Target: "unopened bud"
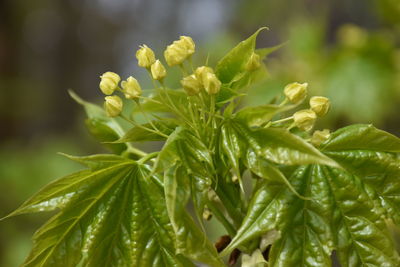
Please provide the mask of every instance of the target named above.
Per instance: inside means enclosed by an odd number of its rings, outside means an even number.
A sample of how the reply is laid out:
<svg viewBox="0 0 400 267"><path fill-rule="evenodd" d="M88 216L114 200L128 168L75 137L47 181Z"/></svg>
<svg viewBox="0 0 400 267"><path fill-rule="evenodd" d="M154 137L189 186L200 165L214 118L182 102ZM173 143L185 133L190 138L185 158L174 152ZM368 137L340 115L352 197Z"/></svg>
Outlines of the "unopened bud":
<svg viewBox="0 0 400 267"><path fill-rule="evenodd" d="M179 65L183 63L183 62L187 57L188 56L186 47L183 43L178 41L174 41L171 45L167 46L166 50L164 52L164 56L168 65L171 66Z"/></svg>
<svg viewBox="0 0 400 267"><path fill-rule="evenodd" d="M212 218L212 214L210 210L207 208L205 208L203 212L203 219L208 221Z"/></svg>
<svg viewBox="0 0 400 267"><path fill-rule="evenodd" d="M310 108L320 117L326 115L329 110L330 106L330 102L328 98L320 96L315 96L311 98L309 104L310 104Z"/></svg>
<svg viewBox="0 0 400 267"><path fill-rule="evenodd" d="M215 74L211 73L207 73L204 79L203 80L205 91L210 95L216 94L220 91L221 83Z"/></svg>
<svg viewBox="0 0 400 267"><path fill-rule="evenodd" d="M150 68L150 67L155 61L155 55L152 49L148 47L145 45L143 45L136 53L136 57L138 61L138 65L141 67L146 68Z"/></svg>
<svg viewBox="0 0 400 267"><path fill-rule="evenodd" d="M142 91L141 87L137 80L133 77L131 76L127 78L127 80L122 82L121 84L126 98L129 99L136 99L141 95Z"/></svg>
<svg viewBox="0 0 400 267"><path fill-rule="evenodd" d="M301 84L296 82L289 84L284 88L284 93L287 98L291 102L295 104L299 103L303 101L307 95L307 88L308 84L306 83Z"/></svg>
<svg viewBox="0 0 400 267"><path fill-rule="evenodd" d="M294 122L297 127L302 130L307 131L311 130L315 123L317 117L314 111L307 109L306 110L302 110L298 111L295 113L293 115Z"/></svg>
<svg viewBox="0 0 400 267"><path fill-rule="evenodd" d="M109 96L105 97L104 107L106 112L109 117L115 117L119 115L122 111L123 105L123 103L120 97L115 95L113 96Z"/></svg>
<svg viewBox="0 0 400 267"><path fill-rule="evenodd" d="M253 71L259 68L261 64L260 61L260 57L257 53L253 53L250 57L246 65L246 70L251 71Z"/></svg>
<svg viewBox="0 0 400 267"><path fill-rule="evenodd" d="M186 48L186 52L188 56L192 55L195 51L195 44L192 38L188 36L180 36L180 38L179 43L180 41L185 48Z"/></svg>
<svg viewBox="0 0 400 267"><path fill-rule="evenodd" d="M321 131L320 130L316 130L313 134L311 139L311 143L315 145L316 146L318 146L325 141L329 139L330 135L330 133L329 129L325 129Z"/></svg>
<svg viewBox="0 0 400 267"><path fill-rule="evenodd" d="M162 63L158 60L157 59L153 65L151 65L151 73L154 80L162 80L166 75L166 70Z"/></svg>
<svg viewBox="0 0 400 267"><path fill-rule="evenodd" d="M120 76L117 74L113 72L107 72L100 76L101 80L99 86L102 92L107 95L111 95L118 87L118 83L120 82Z"/></svg>
<svg viewBox="0 0 400 267"><path fill-rule="evenodd" d="M233 174L231 179L233 183L239 183L239 179L237 175L235 174Z"/></svg>
<svg viewBox="0 0 400 267"><path fill-rule="evenodd" d="M204 85L204 82L206 77L208 73L214 74L213 68L205 66L201 66L196 69L194 73L198 80Z"/></svg>
<svg viewBox="0 0 400 267"><path fill-rule="evenodd" d="M186 77L181 80L181 85L182 83L183 88L190 97L199 93L202 86L197 77L193 74Z"/></svg>

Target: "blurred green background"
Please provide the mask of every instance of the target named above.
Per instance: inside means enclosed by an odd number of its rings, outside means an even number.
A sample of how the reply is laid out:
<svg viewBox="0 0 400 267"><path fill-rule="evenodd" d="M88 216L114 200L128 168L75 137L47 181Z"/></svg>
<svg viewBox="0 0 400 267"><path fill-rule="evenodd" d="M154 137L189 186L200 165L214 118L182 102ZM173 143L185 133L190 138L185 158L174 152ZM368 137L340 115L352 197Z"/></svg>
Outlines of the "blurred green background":
<svg viewBox="0 0 400 267"><path fill-rule="evenodd" d="M76 170L79 166L60 156L56 152L80 155L104 152L103 148L91 139L84 127L84 111L67 95L67 89L71 88L84 98L98 103L102 102L98 87L99 75L108 70L118 72L123 77L133 75L142 79L142 83L148 83L143 71L137 67L134 55L138 46L144 43L150 46L160 55L166 45L181 35L191 35L197 44L197 59L209 57L218 59L233 46L262 26L268 26L270 31L262 33L258 40L258 47L271 46L287 42L281 49L273 54L267 62L270 77L253 88L248 100L249 104L267 103L282 92L283 86L292 81L308 82L312 94L321 94L330 97L333 107L330 113L317 127L334 129L355 122L370 123L400 136L400 10L400 0L302 0L117 0L40 0L36 1L2 0L0 6L0 218L13 210L33 193L51 180ZM49 215L26 215L0 222L0 266L19 266L31 247L30 236Z"/></svg>

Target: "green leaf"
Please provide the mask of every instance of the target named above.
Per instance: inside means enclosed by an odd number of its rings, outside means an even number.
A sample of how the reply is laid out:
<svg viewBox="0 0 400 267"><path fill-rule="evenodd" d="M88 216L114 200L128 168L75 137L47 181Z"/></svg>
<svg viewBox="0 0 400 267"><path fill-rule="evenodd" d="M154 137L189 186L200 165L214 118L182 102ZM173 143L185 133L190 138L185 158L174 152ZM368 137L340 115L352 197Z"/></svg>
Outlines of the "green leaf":
<svg viewBox="0 0 400 267"><path fill-rule="evenodd" d="M82 164L83 165L90 168L93 172L99 169L103 169L121 162L121 157L113 154L100 154L85 156L74 156L63 153L59 153L59 154L64 156L71 160L75 161Z"/></svg>
<svg viewBox="0 0 400 267"><path fill-rule="evenodd" d="M247 157L245 164L250 171L255 174L259 177L264 178L270 181L276 182L280 182L287 185L290 190L299 198L306 199L296 191L296 190L281 171L271 163L264 159L257 156L253 151L249 151Z"/></svg>
<svg viewBox="0 0 400 267"><path fill-rule="evenodd" d="M271 47L269 47L258 49L256 49L255 52L259 55L261 59L264 59L269 55L277 50L281 48L287 44L287 42Z"/></svg>
<svg viewBox="0 0 400 267"><path fill-rule="evenodd" d="M269 256L269 266L332 266L330 256L333 250L337 250L342 266L396 266L400 259L391 240L383 215L382 210L367 191L360 178L340 169L318 165L313 165L309 167L299 167L289 179L296 191L312 200L305 200L297 198L287 187L271 182L265 182L255 193L250 203L247 215L233 240L223 253L225 255L241 244L271 231L276 231L280 232L280 238L272 244Z"/></svg>
<svg viewBox="0 0 400 267"><path fill-rule="evenodd" d="M240 227L230 243L221 254L221 256L228 255L233 249L246 242L262 235L276 228L278 220L278 215L282 212L281 210L286 208L285 205L285 187L280 183L276 184L264 182L254 194L248 207L248 211Z"/></svg>
<svg viewBox="0 0 400 267"><path fill-rule="evenodd" d="M392 219L398 225L400 225L400 154L391 152L396 152L400 146L400 139L386 132L377 129L370 125L353 125L340 129L331 135L334 136L323 144L322 148L324 153L336 161L348 171L360 177L365 184L368 185L368 190L372 196L379 196L379 202L386 212L386 217Z"/></svg>
<svg viewBox="0 0 400 267"><path fill-rule="evenodd" d="M190 196L190 180L186 171L185 168L178 164L170 168L165 174L164 179L165 189L164 187L168 212L176 235L176 242L177 252L182 254L194 260L202 262L212 266L224 266L222 260L218 257L218 253L214 247L188 214L185 208Z"/></svg>
<svg viewBox="0 0 400 267"><path fill-rule="evenodd" d="M108 125L106 120L95 118L89 118L85 120L85 122L86 126L92 136L96 138L99 141L103 143L103 145L112 151L118 154L120 154L127 149L127 145L125 144L114 144L108 143L119 139L120 137L113 128L112 128Z"/></svg>
<svg viewBox="0 0 400 267"><path fill-rule="evenodd" d="M72 98L78 103L83 106L85 110L88 117L86 124L90 133L100 142L111 142L117 140L124 135L124 131L115 118L111 118L107 116L103 108L89 102L82 100L77 94L70 90L69 93ZM125 150L126 150L127 146L123 144L111 144L107 143L105 146L109 148L114 152L119 154Z"/></svg>
<svg viewBox="0 0 400 267"><path fill-rule="evenodd" d="M34 234L34 246L23 266L76 266L80 264L87 266L192 266L190 262L175 253L174 242L175 238L167 213L163 190L157 179L151 176L149 166L139 165L133 161L122 158L117 162L114 157L99 155L97 159L108 163L101 167L97 164L94 170L80 172L54 182L36 195L21 208L18 213L29 211L42 211L34 207L53 203L55 199L63 197L67 200L61 204L53 205L61 208L60 212L52 218ZM91 165L95 157L78 159L82 162L86 162Z"/></svg>
<svg viewBox="0 0 400 267"><path fill-rule="evenodd" d="M365 184L369 186L369 190L370 194L379 196L381 206L385 209L387 218L391 218L399 227L400 225L400 156L397 154L373 151L369 151L349 150L350 151L334 152L325 152L347 170L352 173L359 176Z"/></svg>
<svg viewBox="0 0 400 267"><path fill-rule="evenodd" d="M174 132L170 135L158 156L156 163L155 170L160 171L168 169L177 162L182 162L182 164L187 169L189 173L194 173L201 174L201 176L211 176L205 166L212 166L212 161L210 153L207 147L195 136L188 130L181 127L177 127Z"/></svg>
<svg viewBox="0 0 400 267"><path fill-rule="evenodd" d="M295 107L295 105L282 106L271 104L259 106L253 107L247 107L242 109L236 113L236 118L245 122L251 127L260 126L268 122L276 115L282 112L287 111Z"/></svg>
<svg viewBox="0 0 400 267"><path fill-rule="evenodd" d="M125 135L118 140L113 143L135 142L154 141L160 141L165 140L165 137L159 135L153 132L148 131L139 126L135 126L127 131ZM177 125L175 121L171 119L164 118L163 120L153 121L152 120L152 124L162 133L168 135L173 132ZM141 125L147 128L153 129L151 123L146 123Z"/></svg>
<svg viewBox="0 0 400 267"><path fill-rule="evenodd" d="M330 139L321 146L321 150L326 151L358 150L373 150L385 152L400 152L400 139L397 137L391 134L373 127L372 125L357 124L346 127L340 129L335 132L331 135Z"/></svg>
<svg viewBox="0 0 400 267"><path fill-rule="evenodd" d="M266 27L260 29L247 39L241 42L223 57L218 63L215 69L216 74L222 83L229 83L236 77L241 74L244 70L245 65L248 61L255 49L256 39L260 31L266 29Z"/></svg>
<svg viewBox="0 0 400 267"><path fill-rule="evenodd" d="M384 219L382 215L382 210L378 208L365 190L359 178L348 173L342 170L325 167L318 167L318 174L325 178L329 182L333 205L333 226L336 245L340 262L344 266L397 266L400 261L400 259L394 247Z"/></svg>
<svg viewBox="0 0 400 267"><path fill-rule="evenodd" d="M333 235L331 227L331 223L333 212L331 200L331 193L326 179L318 173L317 168L311 167L306 168L302 167L295 172L291 178L296 189L301 194L312 199L310 200L302 200L292 196L288 195L289 200L286 204L288 209L277 228L280 232L280 238L277 242L273 243L270 254L270 266L331 266L331 252L334 248Z"/></svg>
<svg viewBox="0 0 400 267"><path fill-rule="evenodd" d="M141 103L141 107L135 106L134 112L139 112L143 111L157 113L169 113L174 112L170 109L171 104L169 100L175 105L180 108L186 108L187 100L187 94L183 90L163 89L158 89L157 92L151 95Z"/></svg>
<svg viewBox="0 0 400 267"><path fill-rule="evenodd" d="M327 157L321 153L311 145L307 143L302 139L292 134L288 130L277 128L269 128L252 130L246 125L240 122L233 120L229 120L221 127L222 135L222 146L230 159L233 166L235 166L236 157L243 157L244 148L253 150L258 156L278 164L296 165L307 164L324 164L332 166L338 166L336 162ZM234 151L240 148L240 152ZM225 131L227 134L223 135Z"/></svg>

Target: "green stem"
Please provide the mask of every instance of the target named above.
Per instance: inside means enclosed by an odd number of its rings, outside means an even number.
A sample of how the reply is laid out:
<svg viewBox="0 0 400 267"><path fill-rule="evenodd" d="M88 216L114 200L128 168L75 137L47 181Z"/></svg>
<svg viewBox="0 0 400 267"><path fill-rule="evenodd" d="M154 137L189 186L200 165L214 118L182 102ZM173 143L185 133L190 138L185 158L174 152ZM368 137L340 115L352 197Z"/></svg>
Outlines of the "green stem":
<svg viewBox="0 0 400 267"><path fill-rule="evenodd" d="M279 107L283 106L289 102L289 100L290 99L286 98L279 104Z"/></svg>
<svg viewBox="0 0 400 267"><path fill-rule="evenodd" d="M128 118L122 114L119 115L119 116L133 125L150 132L152 132L159 135L164 137L167 138L168 138L168 135L166 135L163 133L159 131L154 130L146 127L140 124L139 124Z"/></svg>
<svg viewBox="0 0 400 267"><path fill-rule="evenodd" d="M275 125L281 123L289 121L293 119L293 116L292 116L279 120L271 122L271 125Z"/></svg>
<svg viewBox="0 0 400 267"><path fill-rule="evenodd" d="M148 155L147 153L143 151L132 146L128 146L128 150L127 151L137 155L140 157L144 157Z"/></svg>
<svg viewBox="0 0 400 267"><path fill-rule="evenodd" d="M142 164L155 157L160 153L158 152L154 152L150 153L144 156L139 160L138 161L139 164Z"/></svg>
<svg viewBox="0 0 400 267"><path fill-rule="evenodd" d="M161 132L153 123L148 117L146 112L143 111L145 110L143 110L141 105L139 101L136 101L137 104L141 113L143 114L145 118L148 122L153 128L156 131Z"/></svg>

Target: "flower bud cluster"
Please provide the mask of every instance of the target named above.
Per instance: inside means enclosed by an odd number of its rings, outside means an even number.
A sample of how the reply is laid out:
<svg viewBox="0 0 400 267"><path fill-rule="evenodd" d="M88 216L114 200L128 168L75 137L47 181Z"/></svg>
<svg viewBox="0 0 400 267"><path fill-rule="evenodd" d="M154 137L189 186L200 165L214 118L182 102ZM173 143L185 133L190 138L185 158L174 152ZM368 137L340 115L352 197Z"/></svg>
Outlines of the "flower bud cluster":
<svg viewBox="0 0 400 267"><path fill-rule="evenodd" d="M125 97L128 99L139 99L137 98L141 95L142 91L141 87L138 81L134 77L130 76L131 77L128 77L126 81L121 82L121 83Z"/></svg>
<svg viewBox="0 0 400 267"><path fill-rule="evenodd" d="M306 109L295 112L293 115L294 124L300 129L304 131L310 131L313 127L317 118L317 116L315 112L311 110L307 109Z"/></svg>
<svg viewBox="0 0 400 267"><path fill-rule="evenodd" d="M106 112L106 114L110 117L114 117L118 116L121 112L123 107L123 103L121 98L118 96L115 95L111 96L107 96L105 97L104 108Z"/></svg>
<svg viewBox="0 0 400 267"><path fill-rule="evenodd" d="M153 63L155 63L156 59L155 60L155 55L152 49L145 45L142 45L138 51L137 49L136 56L136 57L138 61L138 65L141 67L146 68L150 68Z"/></svg>
<svg viewBox="0 0 400 267"><path fill-rule="evenodd" d="M330 106L330 102L328 98L321 96L313 96L310 100L310 102L309 102L311 110L312 110L320 117L326 115L329 110Z"/></svg>
<svg viewBox="0 0 400 267"><path fill-rule="evenodd" d="M120 81L121 80L119 75L113 72L107 72L100 76L101 80L99 86L102 92L106 95L110 95L114 93L114 92L118 87L118 85Z"/></svg>
<svg viewBox="0 0 400 267"><path fill-rule="evenodd" d="M300 110L293 114L293 125L304 131L310 131L313 127L317 118L317 117L321 117L326 115L329 110L330 106L330 102L328 98L320 96L312 96L309 102L309 109ZM282 103L286 103L288 101L294 104L299 104L304 101L307 95L307 91L308 83L301 83L295 82L287 85L284 89L284 93L286 100Z"/></svg>
<svg viewBox="0 0 400 267"><path fill-rule="evenodd" d="M180 65L195 52L195 44L191 37L185 36L181 36L179 40L174 41L171 45L167 46L166 50L164 52L164 56L168 65L171 66Z"/></svg>
<svg viewBox="0 0 400 267"><path fill-rule="evenodd" d="M329 129L325 129L321 131L320 130L316 130L313 134L311 139L311 143L316 146L318 146L330 138L330 133Z"/></svg>
<svg viewBox="0 0 400 267"><path fill-rule="evenodd" d="M221 83L215 74L212 68L205 66L201 66L196 69L194 73L182 79L181 83L184 89L189 96L197 95L203 88L210 96L216 94L220 91Z"/></svg>
<svg viewBox="0 0 400 267"><path fill-rule="evenodd" d="M132 76L128 77L126 81L122 81L121 84L122 90L119 86L121 79L119 75L113 72L107 72L100 76L101 80L99 86L101 91L108 96L105 97L104 107L106 114L110 117L115 117L119 115L122 111L123 107L123 101L119 96L115 95L111 96L116 90L122 91L127 99L137 100L141 94L142 90L140 85L136 79Z"/></svg>
<svg viewBox="0 0 400 267"><path fill-rule="evenodd" d="M288 84L284 89L284 93L286 97L290 102L294 104L298 104L302 102L306 97L307 95L307 91L308 83L305 83L301 84L297 82L293 82L295 83Z"/></svg>

